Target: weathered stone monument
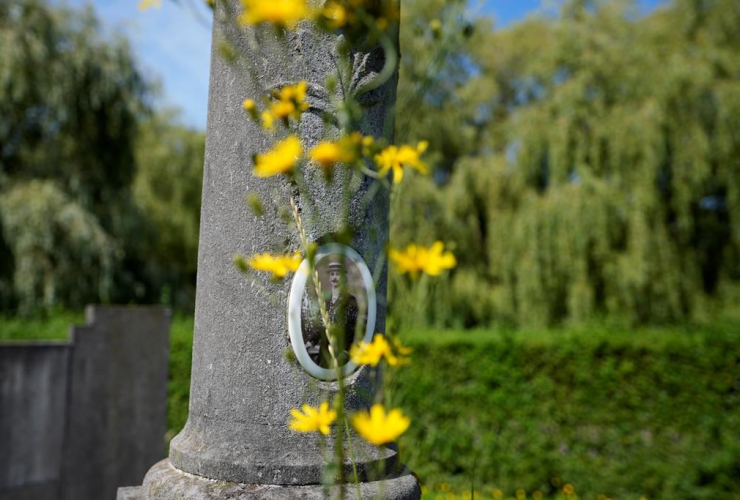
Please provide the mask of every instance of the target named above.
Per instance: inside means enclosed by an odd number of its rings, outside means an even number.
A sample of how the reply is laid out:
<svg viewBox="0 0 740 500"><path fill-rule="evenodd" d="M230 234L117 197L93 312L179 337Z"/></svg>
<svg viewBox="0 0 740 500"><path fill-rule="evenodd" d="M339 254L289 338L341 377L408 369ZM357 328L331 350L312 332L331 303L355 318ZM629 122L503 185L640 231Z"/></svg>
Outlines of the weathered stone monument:
<svg viewBox="0 0 740 500"><path fill-rule="evenodd" d="M309 108L302 116L298 132L305 149L316 145L322 137L337 135L331 117L341 90L357 91L378 75L385 63L382 49L353 52L348 72L339 67L338 36L320 32L310 23L302 23L280 38L271 27L236 28L233 22L221 22L217 11L214 31L202 208L189 419L183 431L172 440L169 458L157 464L147 473L142 486L119 489L118 500L297 498L337 498L339 488L323 488L326 465L332 455L330 440L323 446L316 434L299 434L288 429L290 410L305 403L316 406L337 392L338 382L314 377L291 355L288 314L289 280L278 282L241 274L231 260L235 253L250 255L262 252L288 254L300 248L299 234L279 216L294 200L307 225L308 239L319 244L335 240L348 221L354 231L352 240L345 243L373 270L388 244L388 194L380 191L369 204L363 203L371 181L341 173L333 184L326 184L320 172L306 172L306 183L315 201L309 204L285 177L258 179L252 176L252 155L268 150L277 139L246 118L240 103L247 97L256 98L268 91L306 80ZM346 478L353 478L356 470L360 485L346 487L347 497L402 499L419 498L418 480L399 464L394 446L375 447L354 436L344 467ZM380 86L357 97L364 110L361 133L379 138L392 133L396 75ZM347 374L346 408L349 413L370 406L373 390L367 366ZM385 322L386 272L381 272L374 288L373 330L383 333ZM246 64L232 63L220 56L219 44L227 38ZM267 212L261 217L250 211L244 200L248 192L261 198ZM346 182L353 193L347 216L342 218L341 188ZM345 80L346 84L327 89L327 76Z"/></svg>

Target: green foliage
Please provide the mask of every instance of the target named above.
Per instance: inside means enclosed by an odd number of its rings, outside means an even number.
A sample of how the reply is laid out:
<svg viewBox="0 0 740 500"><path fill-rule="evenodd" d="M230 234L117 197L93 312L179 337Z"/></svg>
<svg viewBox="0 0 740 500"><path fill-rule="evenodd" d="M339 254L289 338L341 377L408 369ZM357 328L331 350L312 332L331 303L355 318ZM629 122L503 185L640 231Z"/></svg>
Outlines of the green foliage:
<svg viewBox="0 0 740 500"><path fill-rule="evenodd" d="M184 426L187 420L189 408L189 399L194 321L193 316L174 315L170 331L170 361L168 374L167 431L166 441L169 442Z"/></svg>
<svg viewBox="0 0 740 500"><path fill-rule="evenodd" d="M136 205L145 216L149 237L139 239L140 253L146 256L146 269L148 280L154 290L162 290L161 303L179 308L190 309L194 303L195 279L196 274L205 138L204 134L176 124L176 113L161 113L142 123L136 146L137 173L133 185L133 194Z"/></svg>
<svg viewBox="0 0 740 500"><path fill-rule="evenodd" d="M0 191L0 227L3 231L2 235L14 256L12 284L23 313L39 308L51 308L60 303L81 303L110 297L112 268L118 257L118 247L101 227L96 218L73 201L51 180L32 180L27 182L15 184L4 192Z"/></svg>
<svg viewBox="0 0 740 500"><path fill-rule="evenodd" d="M135 171L132 144L135 138L137 117L146 110L147 87L134 64L129 46L123 38L107 40L101 37L98 23L91 9L80 11L51 7L41 0L22 0L14 2L3 2L0 6L0 144L0 186L21 179L46 178L55 180L87 209L112 218L111 204L123 198Z"/></svg>
<svg viewBox="0 0 740 500"><path fill-rule="evenodd" d="M449 305L444 314L429 309L421 320L431 324L468 326L498 322L520 325L541 325L606 316L622 317L633 323L682 321L702 312L703 307L737 286L740 275L740 92L740 41L733 27L740 24L740 4L731 0L696 2L679 0L647 17L638 17L631 2L567 2L557 20L530 19L509 29L477 33L482 40L464 46L480 73L462 86L492 89L492 94L464 113L471 124L482 108L492 120L484 124L480 147L469 147L456 163L452 174L437 191L420 182L405 186L403 196L412 200L412 205L396 206L393 237L396 247L412 240L427 244L438 238L455 245L460 267L428 294ZM445 129L452 141L465 144L465 133ZM434 207L449 214L431 217L418 206ZM437 133L422 122L417 134ZM453 99L444 108L457 108Z"/></svg>
<svg viewBox="0 0 740 500"><path fill-rule="evenodd" d="M490 29L487 21L479 19L474 22L467 18L468 1L460 0L405 0L403 4L400 36L401 56L396 113L396 141L400 143L414 143L425 139L431 144L427 156L433 159L439 170L450 170L456 159L478 149L487 118L478 114L479 106L492 96L492 88L473 76L474 68L470 60L470 48L482 42L481 34Z"/></svg>
<svg viewBox="0 0 740 500"><path fill-rule="evenodd" d="M189 310L193 305L204 135L178 125L175 112L150 113L149 106L153 87L141 77L126 39L119 36L103 37L93 9L73 10L38 0L0 3L0 211L0 310L26 312L63 307L79 307L90 302L161 302Z"/></svg>
<svg viewBox="0 0 740 500"><path fill-rule="evenodd" d="M120 267L125 253L124 236L136 226L137 219L130 205L128 188L135 171L132 148L138 117L145 108L146 87L135 68L128 46L122 39L104 40L99 35L97 22L90 9L81 12L51 7L41 0L24 0L0 4L0 196L2 203L0 238L5 259L0 264L0 307L7 308L16 306L23 312L62 305L80 305L89 300L106 301L112 297L114 274Z"/></svg>
<svg viewBox="0 0 740 500"><path fill-rule="evenodd" d="M517 488L551 497L566 483L574 484L581 498L596 498L599 493L613 498L688 499L735 499L740 493L740 438L740 357L740 329L737 320L675 329L628 331L596 326L554 331L417 331L406 339L415 349L413 362L398 373L396 396L414 422L399 444L404 460L429 487L448 482L457 492L470 491L472 484L488 498L495 487L512 497Z"/></svg>

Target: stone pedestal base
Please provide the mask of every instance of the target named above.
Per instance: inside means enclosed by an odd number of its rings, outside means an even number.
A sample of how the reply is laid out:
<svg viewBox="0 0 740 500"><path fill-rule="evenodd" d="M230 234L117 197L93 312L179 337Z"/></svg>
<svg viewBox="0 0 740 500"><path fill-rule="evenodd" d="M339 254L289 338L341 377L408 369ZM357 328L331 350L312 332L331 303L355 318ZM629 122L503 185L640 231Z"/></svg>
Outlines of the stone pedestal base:
<svg viewBox="0 0 740 500"><path fill-rule="evenodd" d="M119 488L117 500L214 500L218 499L239 500L282 500L289 499L312 500L339 499L339 490L336 486L325 490L321 485L297 486L282 486L245 484L217 481L186 473L172 466L169 460L163 460L155 465L146 476L143 486ZM420 487L415 477L407 471L385 480L360 484L360 499L395 500L419 500L421 496ZM357 485L346 485L345 495L348 500L358 498Z"/></svg>

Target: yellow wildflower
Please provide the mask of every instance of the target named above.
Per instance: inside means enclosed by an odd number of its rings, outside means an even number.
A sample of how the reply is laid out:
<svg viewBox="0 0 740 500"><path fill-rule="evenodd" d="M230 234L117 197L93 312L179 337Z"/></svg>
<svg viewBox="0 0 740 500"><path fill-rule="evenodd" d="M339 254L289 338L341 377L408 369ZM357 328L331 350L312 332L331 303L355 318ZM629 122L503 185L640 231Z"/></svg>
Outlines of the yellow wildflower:
<svg viewBox="0 0 740 500"><path fill-rule="evenodd" d="M243 101L242 105L245 110L250 112L256 109L256 105L254 101L254 100L248 98Z"/></svg>
<svg viewBox="0 0 740 500"><path fill-rule="evenodd" d="M378 365L381 360L389 350L389 346L384 336L377 334L371 343L360 342L351 346L350 355L352 361L360 365L370 365L374 367Z"/></svg>
<svg viewBox="0 0 740 500"><path fill-rule="evenodd" d="M418 143L416 150L410 146L406 145L399 147L393 145L386 148L375 156L375 161L379 168L379 175L385 175L391 168L393 171L393 183L401 183L403 176L403 166L408 166L417 170L423 174L428 173L428 168L426 164L421 161L420 157L427 148L428 144L425 140Z"/></svg>
<svg viewBox="0 0 740 500"><path fill-rule="evenodd" d="M259 116L256 104L252 99L247 98L242 102L242 106L244 110L248 113L252 120L256 122L259 120Z"/></svg>
<svg viewBox="0 0 740 500"><path fill-rule="evenodd" d="M277 98L282 101L292 101L298 104L304 103L306 97L307 87L307 82L302 81L294 85L287 85L281 88L276 94Z"/></svg>
<svg viewBox="0 0 740 500"><path fill-rule="evenodd" d="M250 267L258 271L268 272L272 273L274 279L280 279L284 277L289 273L297 271L302 261L301 253L297 253L290 255L272 255L268 253L254 255L247 263Z"/></svg>
<svg viewBox="0 0 740 500"><path fill-rule="evenodd" d="M273 115L268 111L264 111L261 115L262 123L262 127L266 130L270 130L270 131L274 130L274 121L275 119Z"/></svg>
<svg viewBox="0 0 740 500"><path fill-rule="evenodd" d="M420 271L432 276L436 276L446 269L450 269L456 266L456 260L454 256L451 252L444 252L444 245L441 241L437 241L429 248L418 246L412 243L404 250L389 249L389 258L394 261L401 273L410 273L412 277L416 277Z"/></svg>
<svg viewBox="0 0 740 500"><path fill-rule="evenodd" d="M138 5L139 10L146 10L152 7L161 8L161 0L141 0Z"/></svg>
<svg viewBox="0 0 740 500"><path fill-rule="evenodd" d="M575 490L572 484L568 483L563 486L562 491L565 496L568 497L572 496L574 494Z"/></svg>
<svg viewBox="0 0 740 500"><path fill-rule="evenodd" d="M273 93L273 96L278 100L270 105L270 112L274 118L286 120L291 117L295 118L296 120L300 119L301 114L309 108L309 104L305 100L306 98L307 84L304 80L294 85L288 85Z"/></svg>
<svg viewBox="0 0 740 500"><path fill-rule="evenodd" d="M278 119L286 119L295 114L296 110L295 105L291 102L278 101L271 104L270 108L270 112L272 116Z"/></svg>
<svg viewBox="0 0 740 500"><path fill-rule="evenodd" d="M353 415L351 420L354 428L364 439L372 444L381 445L392 442L398 438L402 433L406 431L410 424L410 420L402 413L400 409L392 409L387 414L383 405L379 404L375 404L371 408L369 412L361 412Z"/></svg>
<svg viewBox="0 0 740 500"><path fill-rule="evenodd" d="M264 154L255 156L254 174L258 177L268 177L280 174L292 172L295 166L297 159L302 155L302 149L299 138L293 134L275 145L274 149Z"/></svg>
<svg viewBox="0 0 740 500"><path fill-rule="evenodd" d="M330 0L325 5L321 13L326 22L326 26L332 29L337 29L346 25L348 21L348 13L344 6L337 2Z"/></svg>
<svg viewBox="0 0 740 500"><path fill-rule="evenodd" d="M328 169L332 167L337 163L341 161L342 155L342 149L338 142L323 141L311 150L310 155L311 159L317 162L323 169Z"/></svg>
<svg viewBox="0 0 740 500"><path fill-rule="evenodd" d="M310 157L326 170L330 169L337 163L355 163L359 158L362 148L365 143L363 136L359 132L355 132L348 136L344 136L337 141L324 141L311 150Z"/></svg>
<svg viewBox="0 0 740 500"><path fill-rule="evenodd" d="M378 365L384 357L390 366L397 366L410 362L407 356L412 350L402 345L398 339L393 339L394 348L392 349L390 344L383 334L376 334L371 343L360 342L353 345L350 349L350 356L352 361L360 365L369 365L374 367Z"/></svg>
<svg viewBox="0 0 740 500"><path fill-rule="evenodd" d="M292 29L299 21L310 18L310 10L305 0L241 0L244 11L239 17L239 22L243 25L253 25L265 22L270 23L278 27Z"/></svg>
<svg viewBox="0 0 740 500"><path fill-rule="evenodd" d="M289 428L294 431L301 432L320 432L325 435L330 434L330 426L336 420L337 412L333 410L329 410L329 406L327 402L322 402L319 408L312 407L306 404L302 405L302 412L295 408L290 411L293 418L289 421Z"/></svg>

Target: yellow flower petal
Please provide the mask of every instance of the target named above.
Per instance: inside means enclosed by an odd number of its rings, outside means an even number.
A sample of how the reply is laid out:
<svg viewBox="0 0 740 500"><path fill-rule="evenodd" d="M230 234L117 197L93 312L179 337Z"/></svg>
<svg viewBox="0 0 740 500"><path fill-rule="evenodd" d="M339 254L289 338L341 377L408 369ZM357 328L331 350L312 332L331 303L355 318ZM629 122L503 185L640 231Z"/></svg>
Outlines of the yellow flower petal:
<svg viewBox="0 0 740 500"><path fill-rule="evenodd" d="M270 23L278 27L292 29L300 21L309 18L311 13L305 0L241 0L243 12L239 17L239 22L243 25L253 25L263 23Z"/></svg>
<svg viewBox="0 0 740 500"><path fill-rule="evenodd" d="M341 148L338 143L326 141L321 143L311 150L310 155L311 159L317 162L322 168L327 169L332 167L341 160L342 155Z"/></svg>
<svg viewBox="0 0 740 500"><path fill-rule="evenodd" d="M351 346L350 352L350 356L353 362L360 365L364 365L377 366L389 350L388 343L383 335L377 334L371 343L360 342Z"/></svg>
<svg viewBox="0 0 740 500"><path fill-rule="evenodd" d="M363 136L356 131L348 136L343 136L337 141L324 141L311 150L310 157L325 169L329 169L338 163L354 163L359 159L363 141Z"/></svg>
<svg viewBox="0 0 740 500"><path fill-rule="evenodd" d="M292 418L288 423L291 430L298 432L320 432L325 435L329 434L331 425L336 419L337 414L335 410L330 410L327 402L322 402L319 408L313 407L306 404L302 405L301 411L295 408L290 411Z"/></svg>
<svg viewBox="0 0 740 500"><path fill-rule="evenodd" d="M256 107L254 100L248 98L243 101L242 105L245 110L249 111L253 111Z"/></svg>
<svg viewBox="0 0 740 500"><path fill-rule="evenodd" d="M392 145L387 147L375 156L375 161L378 167L378 171L381 176L385 175L390 169L393 169L393 183L400 183L403 178L403 167L406 166L413 168L423 174L427 174L429 170L426 164L420 160L420 156L426 149L428 145L427 141L423 141L418 144L416 149L406 145L399 147Z"/></svg>
<svg viewBox="0 0 740 500"><path fill-rule="evenodd" d="M321 14L326 20L328 28L337 29L342 27L347 23L348 17L348 13L344 6L337 2L330 0L325 5L321 13Z"/></svg>
<svg viewBox="0 0 740 500"><path fill-rule="evenodd" d="M302 153L302 148L298 136L290 136L276 144L273 150L261 155L256 155L254 170L254 174L258 177L267 177L292 172L298 159Z"/></svg>
<svg viewBox="0 0 740 500"><path fill-rule="evenodd" d="M396 338L393 342L393 349L383 334L376 334L371 343L360 342L353 345L350 349L350 356L353 362L360 365L369 365L374 367L378 365L382 359L386 360L390 366L396 366L406 364L410 359L405 356L411 352L411 350L401 345Z"/></svg>
<svg viewBox="0 0 740 500"><path fill-rule="evenodd" d="M398 409L392 409L387 414L383 405L376 404L371 407L370 412L361 412L352 416L352 424L355 429L364 439L372 444L381 445L395 441L401 434L407 430L410 424L410 420Z"/></svg>
<svg viewBox="0 0 740 500"><path fill-rule="evenodd" d="M400 273L409 273L413 277L417 276L419 272L423 272L431 276L436 276L441 274L444 270L454 268L457 262L454 256L451 252L444 252L444 245L441 241L437 241L429 248L422 247L412 244L408 245L407 249L401 251L394 249L389 249L389 257L396 265Z"/></svg>
<svg viewBox="0 0 740 500"><path fill-rule="evenodd" d="M271 113L270 111L265 111L261 114L262 122L262 127L267 130L274 130L274 122L275 118L274 117Z"/></svg>
<svg viewBox="0 0 740 500"><path fill-rule="evenodd" d="M299 267L302 261L301 253L297 253L290 255L272 255L267 253L255 255L246 262L253 269L259 271L272 273L273 278L279 279L285 277L288 273L295 272Z"/></svg>

